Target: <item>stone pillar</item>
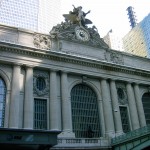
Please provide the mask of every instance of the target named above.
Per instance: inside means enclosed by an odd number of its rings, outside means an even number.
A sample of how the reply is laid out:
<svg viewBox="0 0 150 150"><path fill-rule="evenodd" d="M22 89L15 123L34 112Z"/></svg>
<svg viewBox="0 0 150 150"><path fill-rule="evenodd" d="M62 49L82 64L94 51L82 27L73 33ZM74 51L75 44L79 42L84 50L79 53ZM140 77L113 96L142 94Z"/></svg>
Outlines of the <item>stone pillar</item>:
<svg viewBox="0 0 150 150"><path fill-rule="evenodd" d="M117 94L116 85L114 80L111 80L110 83L111 96L112 100L113 113L114 117L114 122L115 126L116 134L119 135L123 133L122 126L121 118L120 113L120 111L118 103L118 98Z"/></svg>
<svg viewBox="0 0 150 150"><path fill-rule="evenodd" d="M63 134L62 132L61 136L68 137L74 137L74 135L72 131L72 119L71 106L71 102L69 98L68 87L67 73L63 72L61 74L61 90L62 106L62 120Z"/></svg>
<svg viewBox="0 0 150 150"><path fill-rule="evenodd" d="M127 86L127 91L128 99L129 107L131 120L132 126L132 130L138 129L140 126L139 125L139 121L137 111L135 100L133 89L131 85L131 83L127 83L126 88Z"/></svg>
<svg viewBox="0 0 150 150"><path fill-rule="evenodd" d="M10 108L10 104L11 94L11 90L9 89L7 89L6 98L6 104L8 105L5 105L5 116L4 123L4 127L7 128L9 127L9 116L10 112L9 114ZM7 88L8 88L8 87L7 86Z"/></svg>
<svg viewBox="0 0 150 150"><path fill-rule="evenodd" d="M146 122L145 117L143 106L141 96L140 98L140 93L139 86L136 82L134 85L134 90L135 96L137 107L138 114L140 123L140 127L142 127L146 126Z"/></svg>
<svg viewBox="0 0 150 150"><path fill-rule="evenodd" d="M98 101L98 106L99 110L98 108L100 121L101 127L101 137L104 137L105 135L105 121L104 116L103 103L102 99L101 97Z"/></svg>
<svg viewBox="0 0 150 150"><path fill-rule="evenodd" d="M33 68L29 67L27 67L26 70L25 85L25 92L24 107L24 128L29 129L33 129L34 111L34 107L33 109L34 104L33 95Z"/></svg>
<svg viewBox="0 0 150 150"><path fill-rule="evenodd" d="M60 106L59 102L57 98L57 82L56 73L55 71L51 71L50 74L50 130L60 130L59 127L59 121L61 118L59 112L59 106Z"/></svg>
<svg viewBox="0 0 150 150"><path fill-rule="evenodd" d="M114 135L114 125L112 112L111 103L109 92L106 80L104 79L102 79L101 82L102 95L104 111L104 117L105 123L106 135L110 137L113 137Z"/></svg>
<svg viewBox="0 0 150 150"><path fill-rule="evenodd" d="M19 81L20 77L20 66L18 65L14 65L13 69L12 80L12 86L10 105L9 125L10 128L18 128L19 126L19 106L20 90L20 85Z"/></svg>

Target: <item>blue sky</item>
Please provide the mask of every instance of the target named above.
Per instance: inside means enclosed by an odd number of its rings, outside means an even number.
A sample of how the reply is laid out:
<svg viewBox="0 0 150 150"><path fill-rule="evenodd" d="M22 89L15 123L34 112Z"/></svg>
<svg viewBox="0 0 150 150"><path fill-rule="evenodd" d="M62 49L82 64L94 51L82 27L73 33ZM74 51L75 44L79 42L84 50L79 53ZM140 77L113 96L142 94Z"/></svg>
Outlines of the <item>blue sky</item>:
<svg viewBox="0 0 150 150"><path fill-rule="evenodd" d="M131 29L130 26L126 10L128 6L133 6L137 17L138 22L139 22L146 16L150 13L150 0L63 0L63 3L62 8L63 6L62 14L67 13L71 10L73 9L72 4L74 4L77 8L77 6L81 6L83 7L83 11L88 12L86 11L91 10L91 13L86 16L86 18L90 19L93 23L98 29L100 36L102 37L107 34L107 32L111 29L122 37Z"/></svg>

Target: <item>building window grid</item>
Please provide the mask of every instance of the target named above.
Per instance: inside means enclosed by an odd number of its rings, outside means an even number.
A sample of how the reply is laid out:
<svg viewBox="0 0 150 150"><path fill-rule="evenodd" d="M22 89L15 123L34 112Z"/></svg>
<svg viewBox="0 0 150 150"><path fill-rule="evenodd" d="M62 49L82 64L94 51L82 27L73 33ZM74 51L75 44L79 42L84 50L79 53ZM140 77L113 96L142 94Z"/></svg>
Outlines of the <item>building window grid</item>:
<svg viewBox="0 0 150 150"><path fill-rule="evenodd" d="M143 105L144 111L146 122L147 125L150 125L150 93L145 93L142 98Z"/></svg>
<svg viewBox="0 0 150 150"><path fill-rule="evenodd" d="M4 82L2 78L0 76L0 127L4 127L4 122L5 110L6 96L6 87Z"/></svg>
<svg viewBox="0 0 150 150"><path fill-rule="evenodd" d="M34 129L42 129L46 130L47 128L47 101L44 99L39 99L35 98L34 101Z"/></svg>
<svg viewBox="0 0 150 150"><path fill-rule="evenodd" d="M91 136L92 137L100 137L100 124L98 112L97 99L96 95L89 87L82 84L79 84L72 89L71 94L72 115L73 128L73 132L75 132L76 137L79 138L86 138ZM92 135L89 135L89 126L92 130Z"/></svg>
<svg viewBox="0 0 150 150"><path fill-rule="evenodd" d="M119 106L120 110L121 119L122 123L123 132L126 133L130 131L130 125L129 121L128 110L126 106Z"/></svg>

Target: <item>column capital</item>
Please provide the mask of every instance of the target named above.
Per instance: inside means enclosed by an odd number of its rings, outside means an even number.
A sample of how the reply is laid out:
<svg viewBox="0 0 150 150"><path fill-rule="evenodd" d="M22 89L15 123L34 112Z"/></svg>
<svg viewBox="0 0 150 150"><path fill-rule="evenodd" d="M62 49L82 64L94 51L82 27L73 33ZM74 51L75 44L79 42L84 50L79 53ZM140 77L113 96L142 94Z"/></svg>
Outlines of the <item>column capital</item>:
<svg viewBox="0 0 150 150"><path fill-rule="evenodd" d="M50 69L49 72L59 72L59 70L57 69Z"/></svg>
<svg viewBox="0 0 150 150"><path fill-rule="evenodd" d="M62 74L69 74L67 73L69 72L60 70L58 71Z"/></svg>
<svg viewBox="0 0 150 150"><path fill-rule="evenodd" d="M127 85L130 84L130 85L134 82L129 81L125 81L126 86Z"/></svg>
<svg viewBox="0 0 150 150"><path fill-rule="evenodd" d="M137 82L133 82L133 85L139 85L141 83Z"/></svg>
<svg viewBox="0 0 150 150"><path fill-rule="evenodd" d="M12 65L18 67L16 66L20 67L24 64L18 63L12 63Z"/></svg>
<svg viewBox="0 0 150 150"><path fill-rule="evenodd" d="M27 65L29 64L25 65L24 64L25 68L33 68L35 66L31 65Z"/></svg>
<svg viewBox="0 0 150 150"><path fill-rule="evenodd" d="M105 80L106 81L109 79L105 77L100 78L101 81Z"/></svg>
<svg viewBox="0 0 150 150"><path fill-rule="evenodd" d="M110 78L109 81L111 82L115 82L116 80L117 79Z"/></svg>

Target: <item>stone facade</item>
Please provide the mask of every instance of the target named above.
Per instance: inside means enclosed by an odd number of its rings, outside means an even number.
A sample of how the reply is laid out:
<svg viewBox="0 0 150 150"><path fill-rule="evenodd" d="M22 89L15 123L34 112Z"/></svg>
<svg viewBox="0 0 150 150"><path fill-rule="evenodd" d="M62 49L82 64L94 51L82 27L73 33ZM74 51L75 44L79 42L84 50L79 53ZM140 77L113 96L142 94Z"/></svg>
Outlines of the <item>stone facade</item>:
<svg viewBox="0 0 150 150"><path fill-rule="evenodd" d="M62 131L58 136L58 144L53 148L57 149L68 147L68 148L87 147L92 149L97 148L103 148L107 149L111 148L110 139L123 133L120 110L119 109L120 106L126 106L128 111L130 130L134 130L146 125L145 117L142 102L142 94L149 92L150 82L150 63L149 59L136 56L122 52L110 50L100 37L97 41L95 38L96 44L92 41L88 42L82 41L78 39L65 38L62 34L56 34L56 36L48 35L41 35L41 34L6 26L0 25L0 76L4 81L7 87L4 123L4 128L30 129L34 129L34 99L44 99L47 103L47 130ZM100 118L101 130L101 137L97 138L77 138L73 131L72 118L71 95L71 89L80 83L88 86L96 93L97 99L98 110ZM42 87L42 89L37 85L38 79L45 81ZM119 88L121 93L123 91L123 97L117 93Z"/></svg>

